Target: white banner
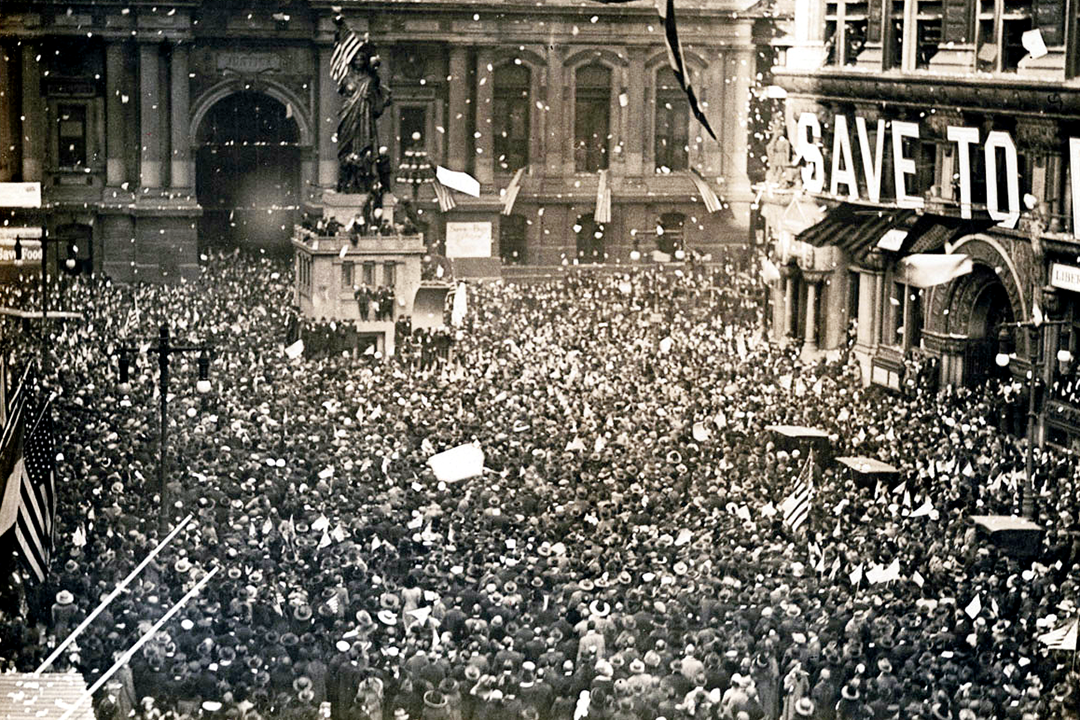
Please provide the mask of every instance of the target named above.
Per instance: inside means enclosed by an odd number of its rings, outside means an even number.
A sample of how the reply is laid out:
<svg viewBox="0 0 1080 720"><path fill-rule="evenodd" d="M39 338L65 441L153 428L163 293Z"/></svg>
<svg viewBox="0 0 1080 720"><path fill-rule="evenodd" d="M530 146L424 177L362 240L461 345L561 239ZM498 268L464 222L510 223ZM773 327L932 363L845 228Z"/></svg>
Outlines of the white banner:
<svg viewBox="0 0 1080 720"><path fill-rule="evenodd" d="M22 249L22 263L32 265L41 262L42 254L41 241L22 237L20 241ZM0 265L13 265L16 261L16 254L15 250L16 238L8 238L0 235ZM39 228L37 237L42 237ZM27 230L34 230L34 228L27 228ZM3 228L7 231L12 228Z"/></svg>
<svg viewBox="0 0 1080 720"><path fill-rule="evenodd" d="M492 225L491 221L477 222L455 222L451 221L446 223L446 253L448 258L484 258L491 257L492 235Z"/></svg>
<svg viewBox="0 0 1080 720"><path fill-rule="evenodd" d="M12 207L35 208L41 207L41 182L1 182L0 187L0 207Z"/></svg>

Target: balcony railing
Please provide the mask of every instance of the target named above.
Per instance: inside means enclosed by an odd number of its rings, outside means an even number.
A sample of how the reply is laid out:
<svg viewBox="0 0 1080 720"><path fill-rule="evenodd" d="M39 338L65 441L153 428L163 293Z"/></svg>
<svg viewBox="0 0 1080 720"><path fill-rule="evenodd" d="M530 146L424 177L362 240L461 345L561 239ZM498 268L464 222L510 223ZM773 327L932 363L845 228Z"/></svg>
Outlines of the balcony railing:
<svg viewBox="0 0 1080 720"><path fill-rule="evenodd" d="M425 250L423 234L360 235L355 238L351 234L322 235L298 226L295 230L293 240L295 246L313 254L339 254L343 248L347 248L347 254L389 254L393 253L422 254Z"/></svg>

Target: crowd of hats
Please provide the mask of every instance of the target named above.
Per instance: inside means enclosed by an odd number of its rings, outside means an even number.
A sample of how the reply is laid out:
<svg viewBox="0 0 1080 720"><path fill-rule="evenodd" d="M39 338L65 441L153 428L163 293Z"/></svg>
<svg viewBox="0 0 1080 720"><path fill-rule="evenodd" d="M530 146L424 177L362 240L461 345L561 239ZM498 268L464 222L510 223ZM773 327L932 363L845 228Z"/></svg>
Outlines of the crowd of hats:
<svg viewBox="0 0 1080 720"><path fill-rule="evenodd" d="M51 327L60 480L57 548L46 585L26 585L26 609L8 602L0 622L0 653L6 666L29 670L157 544L161 512L173 526L190 513L195 518L60 660L93 680L212 568L223 568L132 660L128 691L99 697L103 714L315 717L326 700L335 718L779 718L1055 719L1077 700L1070 656L1041 648L1035 637L1072 618L1077 548L1069 537L1078 499L1073 460L1050 452L1037 456L1038 509L1050 530L1036 559L1019 560L979 542L965 517L1016 510L1021 452L998 428L995 388L902 398L860 388L851 358L809 365L761 340L761 293L753 274L731 263L688 271L580 274L526 287L494 283L471 288L470 313L448 361L420 371L391 358L377 364L339 356L289 361L281 350L291 312L291 270L263 258L206 257L197 283L119 288L99 278L66 281L60 303L84 310L85 320ZM806 424L826 429L838 454L868 455L898 465L913 508L929 501L933 511L913 514L901 495L857 487L846 473L824 467L803 536L790 533L775 513L804 465L806 454L773 445L766 424ZM170 372L170 467L166 508L157 497L156 362L140 356L127 397L116 388L115 354L121 339L151 338L168 322L176 340L215 344L209 396L195 394L196 358L176 354ZM432 454L475 440L486 452L484 475L447 486L424 465ZM1 333L20 360L36 350L36 328L5 320ZM894 565L901 576L887 583L851 582L857 570ZM29 302L36 292L32 282L4 290L5 303Z"/></svg>

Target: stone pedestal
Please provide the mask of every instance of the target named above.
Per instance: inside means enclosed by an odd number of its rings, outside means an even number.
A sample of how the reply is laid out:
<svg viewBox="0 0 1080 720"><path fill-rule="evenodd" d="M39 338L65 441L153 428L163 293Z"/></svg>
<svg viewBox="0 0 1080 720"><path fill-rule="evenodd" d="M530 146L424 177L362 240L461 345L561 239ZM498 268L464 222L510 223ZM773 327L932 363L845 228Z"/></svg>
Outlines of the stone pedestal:
<svg viewBox="0 0 1080 720"><path fill-rule="evenodd" d="M361 213L368 198L368 193L339 193L329 190L323 193L323 214L326 219L334 218L344 226L348 225L357 214ZM383 206L384 216L392 218L397 202L396 197L391 193L386 193L383 198Z"/></svg>

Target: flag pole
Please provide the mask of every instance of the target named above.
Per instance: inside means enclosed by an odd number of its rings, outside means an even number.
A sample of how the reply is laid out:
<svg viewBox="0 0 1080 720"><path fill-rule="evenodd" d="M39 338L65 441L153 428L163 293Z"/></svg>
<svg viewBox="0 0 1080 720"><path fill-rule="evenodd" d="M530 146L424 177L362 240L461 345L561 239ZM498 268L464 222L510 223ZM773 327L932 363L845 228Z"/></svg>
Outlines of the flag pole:
<svg viewBox="0 0 1080 720"><path fill-rule="evenodd" d="M193 518L190 514L152 550L149 554L99 605L95 610L86 617L74 631L69 634L33 673L39 674L49 667L74 640L115 598L142 570L186 525Z"/></svg>
<svg viewBox="0 0 1080 720"><path fill-rule="evenodd" d="M71 706L64 713L58 720L67 720L76 709L82 705L98 691L119 669L123 667L138 650L157 634L163 625L175 615L221 568L216 566L175 604L171 607L161 619L130 648L126 651L114 665L107 671Z"/></svg>

